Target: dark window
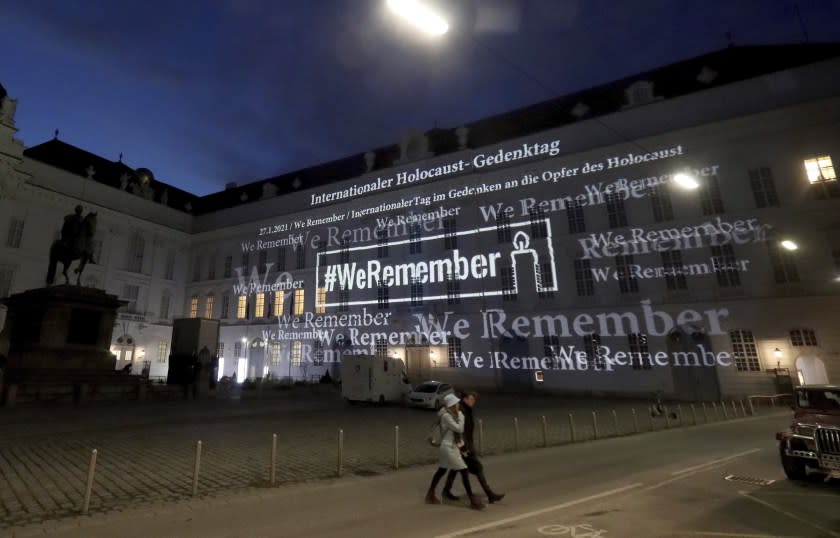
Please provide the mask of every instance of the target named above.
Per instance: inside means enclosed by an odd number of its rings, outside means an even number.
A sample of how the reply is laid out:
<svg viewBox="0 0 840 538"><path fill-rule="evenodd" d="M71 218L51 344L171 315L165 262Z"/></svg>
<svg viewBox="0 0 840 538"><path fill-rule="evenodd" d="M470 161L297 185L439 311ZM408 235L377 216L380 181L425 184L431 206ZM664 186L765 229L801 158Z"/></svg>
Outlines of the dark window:
<svg viewBox="0 0 840 538"><path fill-rule="evenodd" d="M645 369L651 369L652 367L649 355L648 339L646 334L636 333L628 333L628 340L631 365L634 370Z"/></svg>
<svg viewBox="0 0 840 538"><path fill-rule="evenodd" d="M627 226L627 218L625 205L623 196L620 193L612 192L606 195L606 203L610 228L614 228Z"/></svg>
<svg viewBox="0 0 840 538"><path fill-rule="evenodd" d="M757 208L774 207L779 207L780 203L776 190L771 169L768 167L762 167L755 169L751 169L748 171L751 189L752 189Z"/></svg>
<svg viewBox="0 0 840 538"><path fill-rule="evenodd" d="M637 276L634 271L634 260L632 255L620 255L616 257L616 272L618 279L619 290L623 294L639 292Z"/></svg>
<svg viewBox="0 0 840 538"><path fill-rule="evenodd" d="M306 264L306 250L305 245L301 244L295 245L296 255L296 268L301 269L305 268Z"/></svg>
<svg viewBox="0 0 840 538"><path fill-rule="evenodd" d="M814 330L810 329L795 329L790 331L790 338L793 346L818 346Z"/></svg>
<svg viewBox="0 0 840 538"><path fill-rule="evenodd" d="M533 239L543 238L547 237L547 226L545 214L542 208L529 208L529 214L531 230L531 235Z"/></svg>
<svg viewBox="0 0 840 538"><path fill-rule="evenodd" d="M450 337L448 343L448 363L451 368L461 367L461 362L460 360L462 352L462 342L460 338L454 337Z"/></svg>
<svg viewBox="0 0 840 538"><path fill-rule="evenodd" d="M376 230L377 244L377 257L382 258L387 257L389 253L389 241L388 243L389 234L387 228L380 228Z"/></svg>
<svg viewBox="0 0 840 538"><path fill-rule="evenodd" d="M340 263L345 264L349 263L349 239L343 239L341 243L340 256Z"/></svg>
<svg viewBox="0 0 840 538"><path fill-rule="evenodd" d="M673 220L674 216L671 201L669 189L667 184L660 184L649 187L649 195L651 199L653 214L656 222L660 222Z"/></svg>
<svg viewBox="0 0 840 538"><path fill-rule="evenodd" d="M380 281L377 287L377 303L379 309L389 309L389 288Z"/></svg>
<svg viewBox="0 0 840 538"><path fill-rule="evenodd" d="M378 336L375 340L375 356L381 359L387 359L387 352L388 348L387 339ZM388 364L387 360L384 361L383 369L386 371L388 370Z"/></svg>
<svg viewBox="0 0 840 538"><path fill-rule="evenodd" d="M448 250L452 250L457 248L457 244L456 225L455 219L451 218L446 218L443 223L444 231L444 248Z"/></svg>
<svg viewBox="0 0 840 538"><path fill-rule="evenodd" d="M318 366L323 365L324 361L324 345L323 341L319 340L315 340L313 343L313 365Z"/></svg>
<svg viewBox="0 0 840 538"><path fill-rule="evenodd" d="M338 300L339 298L339 304L338 311L343 312L348 311L349 307L350 293L349 289L342 287L339 291Z"/></svg>
<svg viewBox="0 0 840 538"><path fill-rule="evenodd" d="M603 369L606 364L604 357L600 348L600 335L595 333L583 336L584 348L587 358L588 364L591 369Z"/></svg>
<svg viewBox="0 0 840 538"><path fill-rule="evenodd" d="M411 306L421 306L423 303L423 284L419 278L413 278L411 284Z"/></svg>
<svg viewBox="0 0 840 538"><path fill-rule="evenodd" d="M280 271L286 271L286 246L280 246L277 250L277 269Z"/></svg>
<svg viewBox="0 0 840 538"><path fill-rule="evenodd" d="M243 252L241 259L241 263L243 270L244 274L249 272L249 254L250 253L246 252L244 254Z"/></svg>
<svg viewBox="0 0 840 538"><path fill-rule="evenodd" d="M268 252L265 250L261 251L260 252L258 258L258 271L264 271L266 267L267 263L267 256Z"/></svg>
<svg viewBox="0 0 840 538"><path fill-rule="evenodd" d="M510 218L506 213L502 212L497 216L496 222L497 236L498 243L511 242L511 235Z"/></svg>
<svg viewBox="0 0 840 538"><path fill-rule="evenodd" d="M701 205L703 215L713 215L725 213L717 174L707 177L701 183L700 193Z"/></svg>
<svg viewBox="0 0 840 538"><path fill-rule="evenodd" d="M544 335L543 339L544 341L544 355L550 358L553 366L556 367L557 365L557 357L559 353L560 349L559 337L556 335Z"/></svg>
<svg viewBox="0 0 840 538"><path fill-rule="evenodd" d="M502 290L502 296L504 301L514 301L517 297L516 285L513 266L508 265L500 267L500 274Z"/></svg>
<svg viewBox="0 0 840 538"><path fill-rule="evenodd" d="M569 203L566 206L569 229L569 234L582 233L586 231L585 221L582 201L576 200Z"/></svg>
<svg viewBox="0 0 840 538"><path fill-rule="evenodd" d="M815 196L817 200L840 198L840 181L834 180L829 181L824 181L810 184Z"/></svg>
<svg viewBox="0 0 840 538"><path fill-rule="evenodd" d="M420 227L415 225L411 228L409 232L410 246L410 254L415 254L422 253L422 243L420 239L421 232Z"/></svg>
<svg viewBox="0 0 840 538"><path fill-rule="evenodd" d="M675 290L687 289L687 283L685 275L683 271L683 265L681 255L681 251L677 250L665 251L661 253L667 289L672 291Z"/></svg>
<svg viewBox="0 0 840 538"><path fill-rule="evenodd" d="M576 286L578 296L590 296L594 295L594 282L591 265L591 261L588 259L579 259L574 261L574 265Z"/></svg>
<svg viewBox="0 0 840 538"><path fill-rule="evenodd" d="M735 256L731 243L718 246L711 246L713 268L716 275L718 284L722 287L735 287L741 285L740 274L738 268L738 261Z"/></svg>
<svg viewBox="0 0 840 538"><path fill-rule="evenodd" d="M550 298L554 296L554 278L552 270L554 266L549 262L543 262L536 266L538 279L537 285L539 290L538 294L540 298Z"/></svg>
<svg viewBox="0 0 840 538"><path fill-rule="evenodd" d="M229 317L230 303L230 296L231 295L227 294L222 295L221 314L220 318L225 319Z"/></svg>
<svg viewBox="0 0 840 538"><path fill-rule="evenodd" d="M225 257L224 266L224 278L230 278L232 275L232 256L227 256Z"/></svg>
<svg viewBox="0 0 840 538"><path fill-rule="evenodd" d="M789 251L782 249L777 242L772 241L768 243L768 248L771 265L776 283L785 283L798 282L799 278L793 254Z"/></svg>
<svg viewBox="0 0 840 538"><path fill-rule="evenodd" d="M460 304L460 282L455 274L449 273L446 278L447 304Z"/></svg>

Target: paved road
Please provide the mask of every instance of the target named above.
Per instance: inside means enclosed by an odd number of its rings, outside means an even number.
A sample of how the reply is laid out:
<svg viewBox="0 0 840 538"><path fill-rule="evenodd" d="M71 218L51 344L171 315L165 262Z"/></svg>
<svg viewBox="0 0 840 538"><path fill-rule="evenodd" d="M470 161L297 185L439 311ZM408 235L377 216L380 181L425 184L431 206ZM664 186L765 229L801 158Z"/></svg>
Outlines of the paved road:
<svg viewBox="0 0 840 538"><path fill-rule="evenodd" d="M20 536L182 536L186 537L289 536L362 537L390 536L443 538L474 535L509 538L551 536L598 537L840 537L840 485L813 482L795 483L784 480L778 462L773 433L787 424L787 412L698 426L486 457L492 483L509 494L504 501L478 513L456 503L439 506L425 505L421 500L434 466L422 466L369 478L352 476L186 501L178 501L7 530Z"/></svg>
<svg viewBox="0 0 840 538"><path fill-rule="evenodd" d="M369 476L390 472L394 458L394 426L400 427L400 467L420 465L435 461L435 452L423 441L435 414L420 410L395 407L348 407L335 392L320 393L304 388L264 400L143 402L92 403L81 408L44 406L0 409L0 529L77 515L83 496L87 466L92 448L98 451L97 468L90 508L95 513L151 505L162 500L172 502L190 497L195 443L202 440L202 458L198 494L204 496L267 486L272 433L278 433L278 483L334 477L336 473L337 430L344 430L344 473ZM571 437L568 415L573 412L576 440L593 438L592 411L598 412L599 436L615 435L616 425L611 411L615 408L619 434L625 434L635 429L631 410L636 407L639 430L668 427L662 417L652 422L644 411L648 402L486 395L479 402L484 424L483 448L487 455L512 451L517 447L513 418L518 418L520 449L543 445L540 416L546 416L546 437L550 446L568 442ZM684 423L694 421L688 407L684 407ZM698 410L698 422L707 418ZM716 420L710 407L708 420Z"/></svg>

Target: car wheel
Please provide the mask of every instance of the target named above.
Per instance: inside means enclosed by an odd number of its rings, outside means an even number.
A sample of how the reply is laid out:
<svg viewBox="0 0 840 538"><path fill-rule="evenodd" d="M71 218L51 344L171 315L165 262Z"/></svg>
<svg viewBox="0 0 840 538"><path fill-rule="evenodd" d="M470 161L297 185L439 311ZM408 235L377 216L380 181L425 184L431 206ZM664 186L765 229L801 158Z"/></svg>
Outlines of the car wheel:
<svg viewBox="0 0 840 538"><path fill-rule="evenodd" d="M784 443L780 443L780 456L783 469L788 479L793 480L802 480L806 478L807 474L805 462L802 458L799 458L788 456L784 453Z"/></svg>

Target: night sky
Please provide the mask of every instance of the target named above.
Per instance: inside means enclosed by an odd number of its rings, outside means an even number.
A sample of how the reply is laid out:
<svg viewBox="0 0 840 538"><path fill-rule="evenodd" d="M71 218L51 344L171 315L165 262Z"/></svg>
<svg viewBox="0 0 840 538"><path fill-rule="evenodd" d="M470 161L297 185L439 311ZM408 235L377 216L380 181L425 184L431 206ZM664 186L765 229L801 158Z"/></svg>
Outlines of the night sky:
<svg viewBox="0 0 840 538"><path fill-rule="evenodd" d="M18 137L28 147L51 139L56 128L61 140L116 161L121 152L128 166L150 168L160 180L198 194L221 190L226 182L246 183L396 142L410 128L455 127L464 123L725 47L728 31L735 45L788 43L813 42L840 41L840 0L718 0L696 1L656 0L441 0L436 3L448 9L452 29L443 38L429 39L398 20L386 9L384 0L231 0L114 2L110 0L21 0L0 2L0 81L17 104Z"/></svg>

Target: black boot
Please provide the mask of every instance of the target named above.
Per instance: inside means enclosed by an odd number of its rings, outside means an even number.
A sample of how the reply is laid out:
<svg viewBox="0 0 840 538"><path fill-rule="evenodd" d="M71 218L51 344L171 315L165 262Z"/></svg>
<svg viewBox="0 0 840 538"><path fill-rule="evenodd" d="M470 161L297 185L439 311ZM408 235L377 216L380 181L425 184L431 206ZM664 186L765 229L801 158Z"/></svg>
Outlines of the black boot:
<svg viewBox="0 0 840 538"><path fill-rule="evenodd" d="M452 494L451 491L455 478L456 474L455 472L450 471L448 475L443 489L442 496L444 500L454 501L458 501L460 498L457 496Z"/></svg>
<svg viewBox="0 0 840 538"><path fill-rule="evenodd" d="M487 482L483 472L478 474L478 479L487 497L490 504L501 501L505 496L505 494L498 494L492 491L492 490Z"/></svg>

